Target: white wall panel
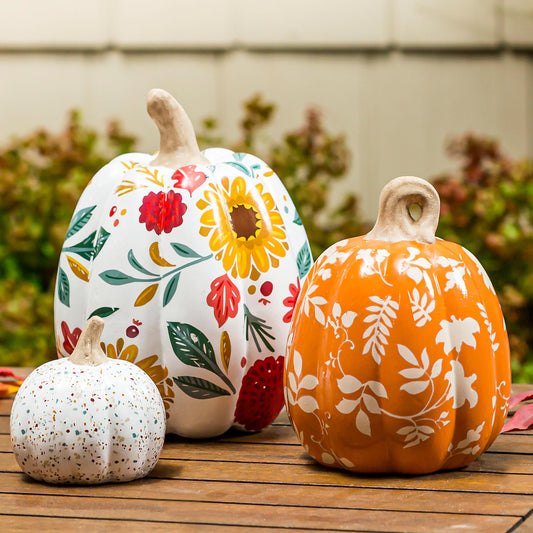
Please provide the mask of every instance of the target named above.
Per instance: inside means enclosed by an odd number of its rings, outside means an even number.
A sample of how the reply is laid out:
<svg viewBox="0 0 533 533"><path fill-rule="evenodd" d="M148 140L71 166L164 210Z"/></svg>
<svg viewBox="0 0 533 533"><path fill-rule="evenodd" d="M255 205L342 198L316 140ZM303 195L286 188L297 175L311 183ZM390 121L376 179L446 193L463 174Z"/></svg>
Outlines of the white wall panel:
<svg viewBox="0 0 533 533"><path fill-rule="evenodd" d="M498 9L500 0L394 0L392 5L393 15L393 41L400 46L420 48L485 48L495 47L500 43L499 18L501 14Z"/></svg>
<svg viewBox="0 0 533 533"><path fill-rule="evenodd" d="M237 40L247 46L269 48L286 48L319 47L324 49L360 47L377 48L390 45L390 21L389 0L268 0L235 0L235 16L238 21Z"/></svg>
<svg viewBox="0 0 533 533"><path fill-rule="evenodd" d="M44 47L50 49L84 49L95 50L103 48L108 44L112 29L112 22L109 18L109 0L92 0L86 3L79 0L55 0L51 1L35 0L0 0L0 49L38 49Z"/></svg>

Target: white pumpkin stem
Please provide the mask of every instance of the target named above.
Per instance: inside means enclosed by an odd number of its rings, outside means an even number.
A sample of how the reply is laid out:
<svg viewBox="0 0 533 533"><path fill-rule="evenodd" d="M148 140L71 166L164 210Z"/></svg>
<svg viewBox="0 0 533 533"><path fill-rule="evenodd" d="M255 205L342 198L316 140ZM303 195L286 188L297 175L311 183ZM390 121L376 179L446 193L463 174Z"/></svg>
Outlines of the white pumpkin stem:
<svg viewBox="0 0 533 533"><path fill-rule="evenodd" d="M100 345L100 340L104 325L104 320L96 315L88 320L80 336L78 342L73 352L68 359L75 364L80 365L97 366L105 362L107 358Z"/></svg>
<svg viewBox="0 0 533 533"><path fill-rule="evenodd" d="M435 241L435 234L438 225L440 210L440 201L437 191L429 182L420 178L411 176L403 176L391 180L383 189L380 196L378 217L374 227L364 238L385 241L391 243L405 240L431 244ZM418 206L419 216L413 216L413 206Z"/></svg>
<svg viewBox="0 0 533 533"><path fill-rule="evenodd" d="M182 107L171 94L161 89L151 89L147 96L147 111L159 129L160 135L160 151L150 165L155 166L163 166L175 169L191 164L210 165L209 160L202 155L198 146L193 126L188 116Z"/></svg>

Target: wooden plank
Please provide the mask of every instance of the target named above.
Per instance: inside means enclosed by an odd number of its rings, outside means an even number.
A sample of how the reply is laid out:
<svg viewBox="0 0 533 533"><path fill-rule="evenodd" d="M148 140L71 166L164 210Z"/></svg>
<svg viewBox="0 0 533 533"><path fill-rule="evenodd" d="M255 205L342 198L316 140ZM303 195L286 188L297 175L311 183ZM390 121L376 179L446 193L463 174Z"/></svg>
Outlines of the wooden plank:
<svg viewBox="0 0 533 533"><path fill-rule="evenodd" d="M521 522L517 528L513 530L513 533L533 533L533 508L532 510L522 523Z"/></svg>
<svg viewBox="0 0 533 533"><path fill-rule="evenodd" d="M155 478L215 481L255 482L283 484L386 488L402 489L415 487L425 490L442 490L480 492L490 492L529 495L533 494L533 486L531 474L505 474L470 472L463 470L452 472L443 472L422 476L363 476L344 471L325 468L317 464L310 465L256 464L251 467L248 463L222 462L210 463L205 461L161 459L151 475ZM15 473L21 471L12 453L0 453L0 471Z"/></svg>
<svg viewBox="0 0 533 533"><path fill-rule="evenodd" d="M3 415L7 415L9 416L11 412L11 408L13 403L13 399L11 398L2 398L0 401L0 416Z"/></svg>
<svg viewBox="0 0 533 533"><path fill-rule="evenodd" d="M344 509L341 514L338 509L279 506L232 503L192 502L138 499L133 506L128 499L110 498L99 498L97 502L91 497L80 497L6 494L2 498L3 508L9 509L11 514L65 517L135 520L189 524L235 525L253 527L268 525L275 528L311 528L315 530L370 531L378 524L386 522L388 531L433 532L437 530L443 531L458 528L488 532L510 527L518 521L516 517L485 515L441 513L419 513L392 511L360 510Z"/></svg>
<svg viewBox="0 0 533 533"><path fill-rule="evenodd" d="M2 473L0 477L0 493L84 496L125 498L132 500L145 498L167 500L253 503L275 505L347 509L362 509L435 512L470 514L524 516L533 506L533 496L461 492L441 492L407 489L385 489L288 485L215 481L173 480L147 478L126 484L110 484L90 486L51 485L34 481L22 474Z"/></svg>
<svg viewBox="0 0 533 533"><path fill-rule="evenodd" d="M489 449L488 452L505 453L533 454L533 441L532 437L521 433L511 433L501 434L493 443Z"/></svg>
<svg viewBox="0 0 533 533"><path fill-rule="evenodd" d="M275 464L310 465L316 464L312 458L306 454L303 448L287 445L257 445L242 443L213 441L205 442L193 442L184 440L180 442L167 442L162 450L161 459L193 460L215 462L227 462ZM530 449L531 453L526 455L494 453L485 453L464 470L475 472L494 472L524 474L533 474L533 450ZM0 453L9 453L11 448L9 435L0 435Z"/></svg>
<svg viewBox="0 0 533 533"><path fill-rule="evenodd" d="M161 454L161 459L193 460L197 461L276 464L309 465L317 464L302 448L288 445L257 445L241 443L213 441L207 442L199 442L183 441L166 443ZM511 474L533 474L533 450L531 454L484 453L475 461L463 469L463 471L480 472L495 472ZM11 453L11 448L9 435L0 435L0 453Z"/></svg>
<svg viewBox="0 0 533 533"><path fill-rule="evenodd" d="M0 416L0 434L5 435L6 433L8 436L10 431L9 426L9 417L7 416Z"/></svg>
<svg viewBox="0 0 533 533"><path fill-rule="evenodd" d="M56 517L28 516L1 514L2 530L11 533L56 533L60 531L81 531L93 533L130 533L137 531L150 531L150 533L168 533L177 531L176 524L157 523L144 521L128 521L120 519L109 520L95 519L83 519ZM179 531L185 533L243 533L242 527L197 524L179 524ZM254 533L262 533L271 532L272 528L254 528ZM303 530L292 530L296 533L303 533Z"/></svg>
<svg viewBox="0 0 533 533"><path fill-rule="evenodd" d="M279 460L283 462L290 456L297 461L306 455L299 444L263 444L259 442L247 442L229 441L224 439L208 441L179 441L174 436L168 436L163 451L163 457L170 458L174 457L180 459L180 453L190 448L197 448L199 453L203 453L204 448L211 447L215 450L224 448L228 452L250 453L256 449L260 454L266 445L274 450ZM527 455L533 454L533 439L527 438L519 434L505 434L498 437L486 453L499 453ZM0 452L6 452L11 450L9 428L7 433L0 433Z"/></svg>

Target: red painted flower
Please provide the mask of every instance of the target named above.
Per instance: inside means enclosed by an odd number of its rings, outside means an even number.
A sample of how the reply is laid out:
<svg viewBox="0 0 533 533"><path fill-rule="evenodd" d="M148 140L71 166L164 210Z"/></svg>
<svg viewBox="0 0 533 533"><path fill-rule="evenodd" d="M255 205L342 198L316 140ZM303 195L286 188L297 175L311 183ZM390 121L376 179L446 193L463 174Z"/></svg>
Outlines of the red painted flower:
<svg viewBox="0 0 533 533"><path fill-rule="evenodd" d="M142 205L139 209L140 213L139 222L145 223L148 231L154 230L159 236L162 232L169 233L173 228L182 224L183 220L183 214L187 211L187 206L183 203L181 194L173 192L172 190L167 193L160 191L157 193L151 192L144 197Z"/></svg>
<svg viewBox="0 0 533 533"><path fill-rule="evenodd" d="M63 321L61 324L61 330L64 338L63 347L64 349L69 355L72 354L81 334L82 330L80 328L76 328L71 332L67 323Z"/></svg>
<svg viewBox="0 0 533 533"><path fill-rule="evenodd" d="M243 380L235 412L235 421L251 431L259 431L273 422L281 410L284 404L283 389L284 356L275 357L271 356L261 360L256 361L248 371Z"/></svg>
<svg viewBox="0 0 533 533"><path fill-rule="evenodd" d="M300 290L300 281L297 277L297 284L290 284L289 289L291 295L283 300L283 304L288 307L289 307L289 311L283 316L283 322L287 323L291 322L297 300Z"/></svg>

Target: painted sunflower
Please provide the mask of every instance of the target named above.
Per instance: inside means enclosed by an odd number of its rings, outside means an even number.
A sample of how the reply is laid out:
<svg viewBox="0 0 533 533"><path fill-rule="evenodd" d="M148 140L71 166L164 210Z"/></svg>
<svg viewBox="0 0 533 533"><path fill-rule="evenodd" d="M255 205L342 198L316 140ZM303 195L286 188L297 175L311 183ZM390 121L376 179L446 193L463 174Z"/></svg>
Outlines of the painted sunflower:
<svg viewBox="0 0 533 533"><path fill-rule="evenodd" d="M209 245L217 260L221 260L226 271L231 273L233 277L250 278L255 281L263 273L279 265L279 258L285 257L288 246L282 218L270 193L263 191L263 185L258 183L248 189L245 179L239 176L232 181L227 177L222 178L220 185L210 184L204 193L204 197L197 202L197 207L202 210L200 234L205 237L210 237Z"/></svg>
<svg viewBox="0 0 533 533"><path fill-rule="evenodd" d="M111 343L106 346L102 341L101 346L106 355L111 358L125 360L135 364L146 372L156 385L162 397L168 419L170 405L173 401L175 395L172 389L172 381L168 376L168 368L155 364L158 360L158 356L154 355L138 360L138 347L134 344L124 347L124 338L119 338L114 347Z"/></svg>

